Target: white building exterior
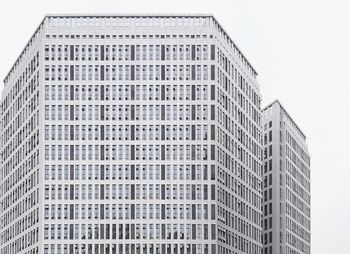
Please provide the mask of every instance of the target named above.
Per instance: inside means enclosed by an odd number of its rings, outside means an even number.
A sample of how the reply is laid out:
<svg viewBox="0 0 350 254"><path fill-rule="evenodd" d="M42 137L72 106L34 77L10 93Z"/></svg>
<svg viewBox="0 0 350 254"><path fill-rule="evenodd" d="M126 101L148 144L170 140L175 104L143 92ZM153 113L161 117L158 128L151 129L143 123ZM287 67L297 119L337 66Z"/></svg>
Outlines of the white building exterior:
<svg viewBox="0 0 350 254"><path fill-rule="evenodd" d="M264 132L263 148L264 152L263 167L263 218L262 222L263 232L263 254L310 254L310 157L306 141L306 137L287 112L277 100L264 108L262 117Z"/></svg>
<svg viewBox="0 0 350 254"><path fill-rule="evenodd" d="M24 253L29 254L83 253L100 254L120 253L205 254L238 253L261 254L261 173L262 166L260 93L255 70L218 23L212 15L65 15L48 15L44 19L5 79L0 108L1 161L0 200L1 205L0 254Z"/></svg>

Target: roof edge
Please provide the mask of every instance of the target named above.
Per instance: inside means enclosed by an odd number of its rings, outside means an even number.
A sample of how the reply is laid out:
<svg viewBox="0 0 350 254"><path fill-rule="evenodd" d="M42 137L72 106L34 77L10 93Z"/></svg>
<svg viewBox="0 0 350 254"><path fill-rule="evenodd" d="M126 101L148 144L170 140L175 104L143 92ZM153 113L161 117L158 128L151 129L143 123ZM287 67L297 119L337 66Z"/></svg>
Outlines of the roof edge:
<svg viewBox="0 0 350 254"><path fill-rule="evenodd" d="M62 14L50 13L45 15L45 17L213 17L215 16L213 14L205 13L187 14L183 13L182 14L178 13L128 13L90 13L92 14L86 13L72 13Z"/></svg>
<svg viewBox="0 0 350 254"><path fill-rule="evenodd" d="M5 81L9 76L15 66L17 62L21 57L30 43L31 41L39 30L44 23L47 17L46 14L39 24L35 30L30 37L28 41L20 52L18 56L15 60L14 65L13 63L9 70L3 79L3 83L5 83Z"/></svg>
<svg viewBox="0 0 350 254"><path fill-rule="evenodd" d="M303 131L302 131L298 125L291 116L288 112L283 106L278 99L276 99L262 109L261 111L263 112L264 111L268 108L272 106L274 104L278 104L282 109L285 113L295 125L297 129L302 135L305 140L306 140L306 136Z"/></svg>

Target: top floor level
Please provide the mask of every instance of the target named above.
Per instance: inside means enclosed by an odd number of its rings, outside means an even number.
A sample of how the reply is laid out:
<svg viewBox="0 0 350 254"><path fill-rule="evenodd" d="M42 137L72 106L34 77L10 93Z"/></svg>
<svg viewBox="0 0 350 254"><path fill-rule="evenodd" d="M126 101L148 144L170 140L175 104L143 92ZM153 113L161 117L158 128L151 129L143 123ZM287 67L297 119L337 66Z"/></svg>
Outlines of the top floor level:
<svg viewBox="0 0 350 254"><path fill-rule="evenodd" d="M122 29L129 29L138 32L151 29L156 29L155 31L163 30L166 32L183 30L185 34L192 30L199 31L204 31L206 28L216 38L243 67L249 74L256 78L257 72L241 51L222 27L212 14L197 14L193 15L189 14L184 15L172 14L119 14L87 14L83 15L79 14L59 15L51 14L46 15L13 65L4 80L5 85L10 82L12 77L15 76L17 69L21 66L23 61L34 44L40 40L47 37L50 33L60 31L68 31L64 36L65 39L76 39L74 32L79 31L90 31L91 35L95 39L107 39L102 32L120 31Z"/></svg>

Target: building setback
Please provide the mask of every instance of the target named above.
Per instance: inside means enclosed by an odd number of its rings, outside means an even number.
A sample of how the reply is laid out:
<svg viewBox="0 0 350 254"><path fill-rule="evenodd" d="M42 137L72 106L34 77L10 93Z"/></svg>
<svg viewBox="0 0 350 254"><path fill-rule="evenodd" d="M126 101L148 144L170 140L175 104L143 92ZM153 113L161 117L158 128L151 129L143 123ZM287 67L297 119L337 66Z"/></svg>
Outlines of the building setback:
<svg viewBox="0 0 350 254"><path fill-rule="evenodd" d="M263 143L264 156L263 159L263 201L262 205L263 215L262 225L263 229L263 254L310 254L310 157L306 141L306 137L287 112L277 100L263 109L262 117L264 138Z"/></svg>
<svg viewBox="0 0 350 254"><path fill-rule="evenodd" d="M255 70L212 15L67 15L48 15L43 20L5 79L0 108L1 161L0 200L1 207L0 254L52 254L69 253L110 254L119 253L216 254L261 253L261 199L262 159L261 98Z"/></svg>

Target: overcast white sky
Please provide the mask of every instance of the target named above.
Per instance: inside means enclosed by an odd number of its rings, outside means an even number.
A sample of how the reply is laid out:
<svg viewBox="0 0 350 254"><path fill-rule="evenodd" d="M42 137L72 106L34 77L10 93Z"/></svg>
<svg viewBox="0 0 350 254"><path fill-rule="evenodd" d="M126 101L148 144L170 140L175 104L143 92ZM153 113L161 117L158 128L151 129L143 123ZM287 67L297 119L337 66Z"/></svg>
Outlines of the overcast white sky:
<svg viewBox="0 0 350 254"><path fill-rule="evenodd" d="M350 1L296 0L292 1L276 0L253 1L219 0L177 0L173 1L161 0L57 0L53 1L41 0L20 1L16 0L0 0L0 79L3 79L36 28L46 13L211 13L215 16L257 70L264 106L277 97L307 136L311 156L312 186L312 254L346 254L350 253L350 211L350 167L348 162L350 157L350 98L350 70Z"/></svg>

